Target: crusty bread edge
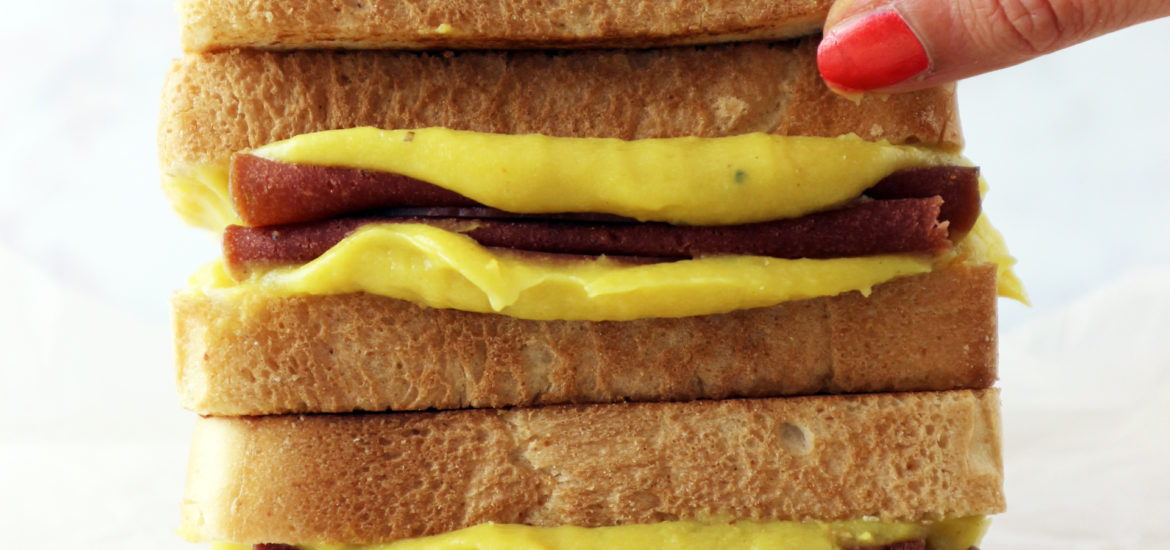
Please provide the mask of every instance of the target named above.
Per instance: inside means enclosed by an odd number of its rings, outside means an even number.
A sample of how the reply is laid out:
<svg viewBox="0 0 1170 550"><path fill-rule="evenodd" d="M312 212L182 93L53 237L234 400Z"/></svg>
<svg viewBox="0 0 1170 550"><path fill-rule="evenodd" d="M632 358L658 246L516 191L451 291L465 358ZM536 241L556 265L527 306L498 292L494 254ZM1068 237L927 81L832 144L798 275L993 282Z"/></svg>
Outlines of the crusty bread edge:
<svg viewBox="0 0 1170 550"><path fill-rule="evenodd" d="M372 543L441 533L486 522L593 527L674 520L842 520L872 517L887 521L924 521L998 513L1004 509L998 391L990 390L767 399L599 405L529 409L199 419L183 511L183 535L195 541Z"/></svg>
<svg viewBox="0 0 1170 550"><path fill-rule="evenodd" d="M660 36L638 35L607 37L581 37L553 36L541 38L501 38L489 36L450 36L423 32L410 36L381 38L375 41L356 39L301 39L294 42L281 37L258 37L236 35L213 38L201 37L185 28L182 37L183 50L188 53L207 53L243 48L277 51L291 51L307 49L426 51L431 50L505 50L613 48L636 49L716 45L740 42L790 40L819 32L823 23L820 18L797 22L787 27L776 29L760 29L753 31Z"/></svg>

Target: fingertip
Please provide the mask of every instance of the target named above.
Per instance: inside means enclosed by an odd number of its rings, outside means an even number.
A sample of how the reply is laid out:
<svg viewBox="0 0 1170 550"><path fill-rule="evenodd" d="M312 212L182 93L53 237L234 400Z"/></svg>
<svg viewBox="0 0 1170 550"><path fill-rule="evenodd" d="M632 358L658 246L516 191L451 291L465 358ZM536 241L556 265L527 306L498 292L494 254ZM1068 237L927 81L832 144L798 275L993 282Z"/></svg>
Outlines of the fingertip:
<svg viewBox="0 0 1170 550"><path fill-rule="evenodd" d="M818 48L817 57L818 68L824 80L834 89L854 93L885 89L902 83L925 72L931 64L925 48L913 30L896 10L890 7L883 7L874 11L853 15L829 27Z"/></svg>

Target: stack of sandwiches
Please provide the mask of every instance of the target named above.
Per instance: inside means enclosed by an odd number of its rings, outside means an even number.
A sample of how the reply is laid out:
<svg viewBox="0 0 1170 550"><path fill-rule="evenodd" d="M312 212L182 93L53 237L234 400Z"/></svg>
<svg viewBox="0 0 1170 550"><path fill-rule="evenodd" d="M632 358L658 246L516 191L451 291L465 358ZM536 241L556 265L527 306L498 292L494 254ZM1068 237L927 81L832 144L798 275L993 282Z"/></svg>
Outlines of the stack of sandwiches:
<svg viewBox="0 0 1170 550"><path fill-rule="evenodd" d="M829 1L464 0L398 1L182 0L184 56L175 62L165 85L159 143L164 190L184 220L223 235L223 258L200 269L173 299L179 396L198 415L179 532L222 549L579 549L594 548L959 549L977 545L991 515L1004 508L996 368L996 297L1022 297L1001 239L980 211L982 180L964 157L953 88L853 101L828 91L816 71L815 51Z"/></svg>

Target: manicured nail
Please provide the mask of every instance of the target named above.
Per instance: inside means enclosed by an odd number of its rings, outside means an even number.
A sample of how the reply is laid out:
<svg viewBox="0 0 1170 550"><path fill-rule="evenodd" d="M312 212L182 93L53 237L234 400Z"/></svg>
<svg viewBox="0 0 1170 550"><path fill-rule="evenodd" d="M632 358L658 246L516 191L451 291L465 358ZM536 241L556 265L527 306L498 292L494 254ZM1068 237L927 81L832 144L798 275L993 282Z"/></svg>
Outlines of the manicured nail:
<svg viewBox="0 0 1170 550"><path fill-rule="evenodd" d="M914 33L896 11L888 9L863 16L840 25L824 37L818 48L817 61L821 75L833 87L854 91L866 91L883 88L899 83L923 72L929 67L929 61L925 49Z"/></svg>

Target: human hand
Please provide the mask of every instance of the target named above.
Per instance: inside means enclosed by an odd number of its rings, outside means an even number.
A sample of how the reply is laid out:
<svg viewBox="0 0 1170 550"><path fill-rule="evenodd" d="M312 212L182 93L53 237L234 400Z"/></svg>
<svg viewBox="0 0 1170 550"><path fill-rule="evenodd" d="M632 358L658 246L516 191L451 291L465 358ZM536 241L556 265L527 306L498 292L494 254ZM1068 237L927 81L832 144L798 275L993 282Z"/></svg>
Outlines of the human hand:
<svg viewBox="0 0 1170 550"><path fill-rule="evenodd" d="M825 26L825 35L818 51L818 65L822 76L831 87L846 92L878 91L901 92L933 86L1016 64L1130 25L1170 15L1170 0L838 0L832 8Z"/></svg>

